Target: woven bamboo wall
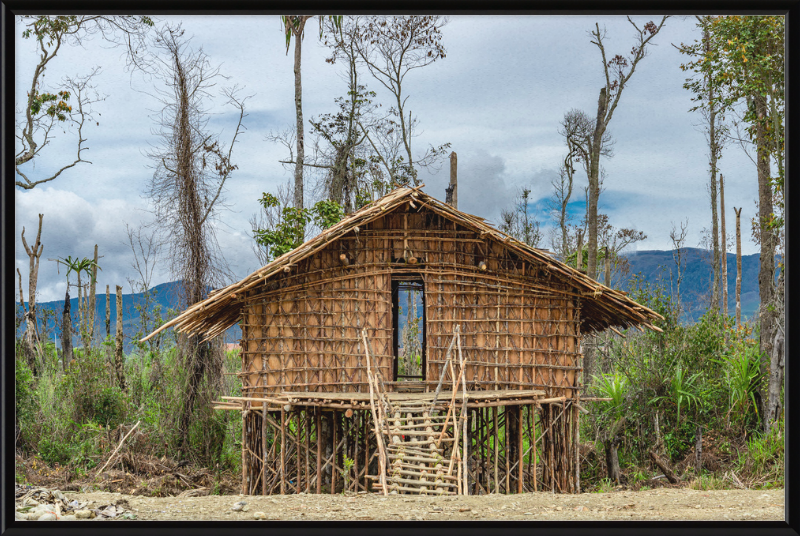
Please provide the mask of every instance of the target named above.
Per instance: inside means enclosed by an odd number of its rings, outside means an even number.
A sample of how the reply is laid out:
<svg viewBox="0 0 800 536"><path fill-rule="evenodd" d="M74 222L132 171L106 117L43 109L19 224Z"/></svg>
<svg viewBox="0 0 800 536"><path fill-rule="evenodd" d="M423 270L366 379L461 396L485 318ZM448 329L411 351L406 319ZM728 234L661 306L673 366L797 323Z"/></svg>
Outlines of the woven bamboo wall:
<svg viewBox="0 0 800 536"><path fill-rule="evenodd" d="M405 212L401 208L326 246L322 251L267 281L264 287L250 291L242 314L243 384L247 393L262 394L277 391L366 391L365 356L359 333L366 326L370 342L373 367L377 367L386 382L392 379L392 321L391 278L402 274L420 276L425 282L427 382L437 382L444 363L444 355L456 324L461 326L463 355L467 363L466 379L471 389L506 389L545 388L551 396L572 396L581 361L577 346L579 334L579 299L570 288L550 277L546 269L518 257L498 242L425 210ZM410 257L417 259L416 265L402 262ZM480 262L486 262L486 271L478 270ZM347 255L346 263L339 259L341 254Z"/></svg>

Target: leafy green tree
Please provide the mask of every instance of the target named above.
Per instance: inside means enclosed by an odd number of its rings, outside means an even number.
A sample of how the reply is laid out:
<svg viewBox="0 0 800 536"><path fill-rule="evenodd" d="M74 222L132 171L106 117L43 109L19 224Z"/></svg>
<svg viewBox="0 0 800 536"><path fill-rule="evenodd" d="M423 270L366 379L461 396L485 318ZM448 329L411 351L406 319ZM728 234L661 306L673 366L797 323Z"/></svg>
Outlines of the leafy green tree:
<svg viewBox="0 0 800 536"><path fill-rule="evenodd" d="M321 229L327 229L341 220L344 215L344 210L336 201L324 200L318 202L310 209L300 209L290 206L280 207L281 203L275 195L264 192L259 202L264 210L275 212L276 216L269 228L259 228L253 229L253 236L257 244L265 250L266 254L265 260L269 262L287 253L302 244L304 240L304 230L308 224L313 222Z"/></svg>
<svg viewBox="0 0 800 536"><path fill-rule="evenodd" d="M743 108L743 120L748 124L747 133L755 145L759 197L758 201L757 238L760 244L759 289L761 307L759 312L760 332L760 346L763 356L762 374L766 375L768 358L775 377L771 377L768 396L758 395L765 406L763 413L765 427L776 418L779 393L783 383L783 370L780 352L775 352L775 333L781 331L779 318L773 306L775 295L775 254L783 224L784 154L785 83L784 72L785 20L783 16L715 16L707 26L709 46L705 47L700 42L682 46L681 51L693 58L681 68L701 76L687 80L685 86L697 95L698 107L707 106L702 99L702 79L711 79L719 90L719 104L722 113L732 113ZM773 176L770 170L773 159L777 166L777 175Z"/></svg>

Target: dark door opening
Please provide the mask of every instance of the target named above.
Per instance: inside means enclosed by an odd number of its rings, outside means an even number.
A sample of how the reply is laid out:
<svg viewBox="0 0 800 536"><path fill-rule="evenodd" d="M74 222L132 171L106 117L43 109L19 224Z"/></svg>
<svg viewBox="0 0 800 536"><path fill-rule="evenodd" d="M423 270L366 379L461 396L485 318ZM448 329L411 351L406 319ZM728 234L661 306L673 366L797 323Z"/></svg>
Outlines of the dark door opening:
<svg viewBox="0 0 800 536"><path fill-rule="evenodd" d="M422 279L416 277L392 278L392 299L393 319L394 381L424 381L426 365L425 352L425 328L424 285Z"/></svg>

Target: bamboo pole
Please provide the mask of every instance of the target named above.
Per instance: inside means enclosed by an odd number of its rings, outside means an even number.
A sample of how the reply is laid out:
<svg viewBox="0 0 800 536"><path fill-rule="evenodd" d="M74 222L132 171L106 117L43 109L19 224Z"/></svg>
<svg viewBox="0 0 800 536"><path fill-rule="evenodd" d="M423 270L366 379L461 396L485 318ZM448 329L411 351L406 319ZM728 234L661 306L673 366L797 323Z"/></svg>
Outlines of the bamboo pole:
<svg viewBox="0 0 800 536"><path fill-rule="evenodd" d="M282 407L280 411L281 421L281 442L280 465L280 494L284 495L286 491L285 487L286 481L286 472L285 468L286 460L285 452L286 444L286 420L285 409Z"/></svg>
<svg viewBox="0 0 800 536"><path fill-rule="evenodd" d="M382 487L384 496L388 496L386 480L386 455L384 450L380 427L380 423L378 419L375 405L375 401L369 351L367 346L366 329L362 329L362 336L364 344L367 368L367 374L369 383L370 405L374 424L377 446L378 446L380 467L379 476L379 482Z"/></svg>
<svg viewBox="0 0 800 536"><path fill-rule="evenodd" d="M494 489L495 493L499 493L499 472L498 461L499 453L498 442L499 438L498 425L498 406L492 407L494 431L493 439L494 449Z"/></svg>
<svg viewBox="0 0 800 536"><path fill-rule="evenodd" d="M337 433L339 426L337 415L337 411L334 409L331 415L332 423L333 442L334 448L331 455L332 459L330 495L334 495L336 493L337 475L338 450L339 448L337 440Z"/></svg>
<svg viewBox="0 0 800 536"><path fill-rule="evenodd" d="M321 418L321 409L317 407L315 410L317 449L316 476L316 493L321 495L322 476L321 463L322 463Z"/></svg>
<svg viewBox="0 0 800 536"><path fill-rule="evenodd" d="M267 427L267 404L262 402L262 428L261 432L262 440L262 456L264 457L264 461L262 464L262 473L266 473L267 436L266 425ZM267 488L266 475L262 474L262 495L267 495Z"/></svg>
<svg viewBox="0 0 800 536"><path fill-rule="evenodd" d="M468 469L469 443L469 438L467 430L467 421L466 417L467 409L467 392L465 375L464 370L464 362L461 349L460 334L460 329L456 332L459 361L462 371L461 375L463 392L462 393L462 413L460 418L463 420L463 435L462 439L463 449L463 455L464 477L463 481L464 489L464 495L469 495L468 481L469 477Z"/></svg>
<svg viewBox="0 0 800 536"><path fill-rule="evenodd" d="M518 408L518 415L517 419L518 423L518 454L519 458L518 477L518 493L523 494L524 467L523 438L523 406L519 405Z"/></svg>

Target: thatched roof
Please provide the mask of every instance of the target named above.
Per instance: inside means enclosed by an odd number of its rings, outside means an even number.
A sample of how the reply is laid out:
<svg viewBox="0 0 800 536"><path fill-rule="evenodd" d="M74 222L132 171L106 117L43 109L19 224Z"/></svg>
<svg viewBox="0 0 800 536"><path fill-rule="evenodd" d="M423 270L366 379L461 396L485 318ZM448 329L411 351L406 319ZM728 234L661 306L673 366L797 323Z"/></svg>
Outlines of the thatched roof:
<svg viewBox="0 0 800 536"><path fill-rule="evenodd" d="M314 254L332 242L361 226L381 217L404 203L413 202L419 210L424 207L465 227L498 241L522 257L545 266L554 276L573 286L581 294L581 328L583 333L617 327L643 326L661 331L650 323L662 317L657 313L633 301L623 292L612 289L592 279L585 274L555 259L542 250L530 246L488 225L482 218L462 212L424 193L418 188L398 188L381 198L367 205L293 250L283 255L236 283L212 292L208 298L189 307L180 315L149 335L144 340L173 325L179 331L194 335L204 334L207 340L220 334L239 320L243 299L248 291L284 269Z"/></svg>

